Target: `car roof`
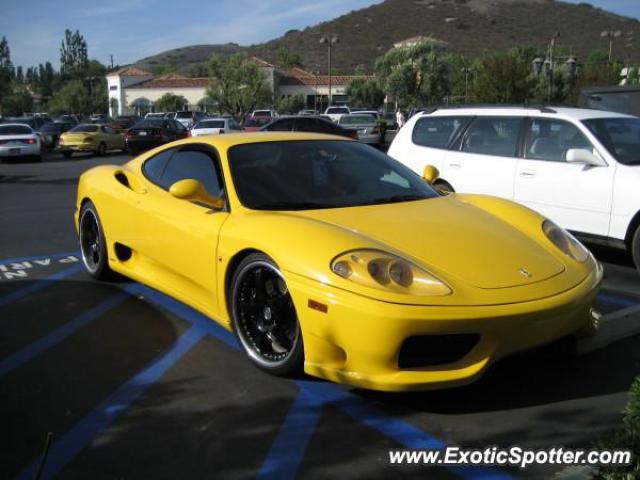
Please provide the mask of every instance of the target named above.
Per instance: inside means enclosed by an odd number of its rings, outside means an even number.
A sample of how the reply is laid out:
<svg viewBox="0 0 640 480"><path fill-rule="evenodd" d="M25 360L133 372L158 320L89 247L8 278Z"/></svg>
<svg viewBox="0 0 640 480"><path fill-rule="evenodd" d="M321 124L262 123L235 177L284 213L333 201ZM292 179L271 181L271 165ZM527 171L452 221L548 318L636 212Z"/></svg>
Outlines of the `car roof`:
<svg viewBox="0 0 640 480"><path fill-rule="evenodd" d="M434 116L478 115L515 116L542 116L552 118L559 118L580 120L598 118L623 117L635 118L633 116L615 112L584 108L547 106L532 107L499 105L491 106L434 108L416 115L417 117Z"/></svg>
<svg viewBox="0 0 640 480"><path fill-rule="evenodd" d="M32 128L30 125L23 123L13 122L11 123L4 123L0 124L0 126L21 126L25 127Z"/></svg>

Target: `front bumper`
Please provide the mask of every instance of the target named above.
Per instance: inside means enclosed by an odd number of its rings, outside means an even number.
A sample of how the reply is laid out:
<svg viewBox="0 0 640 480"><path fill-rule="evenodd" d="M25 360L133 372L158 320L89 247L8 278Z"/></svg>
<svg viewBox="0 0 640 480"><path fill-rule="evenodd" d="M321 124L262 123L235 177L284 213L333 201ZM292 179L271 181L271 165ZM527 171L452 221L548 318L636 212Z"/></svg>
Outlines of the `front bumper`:
<svg viewBox="0 0 640 480"><path fill-rule="evenodd" d="M590 312L602 278L602 270L597 270L581 283L570 290L551 297L535 301L493 306L460 306L454 307L402 305L376 301L290 273L285 275L301 324L305 349L305 370L308 374L362 388L387 391L423 390L458 386L474 381L495 361L507 355L539 346L574 333L590 325L591 319ZM410 337L424 335L447 335L452 334L478 334L480 340L466 355L452 363L429 367L402 369L398 367L398 357L403 342ZM327 314L308 307L309 299L329 305Z"/></svg>
<svg viewBox="0 0 640 480"><path fill-rule="evenodd" d="M41 148L40 144L35 144L31 145L27 144L23 144L19 145L0 145L0 158L10 158L28 156L38 156L41 152Z"/></svg>

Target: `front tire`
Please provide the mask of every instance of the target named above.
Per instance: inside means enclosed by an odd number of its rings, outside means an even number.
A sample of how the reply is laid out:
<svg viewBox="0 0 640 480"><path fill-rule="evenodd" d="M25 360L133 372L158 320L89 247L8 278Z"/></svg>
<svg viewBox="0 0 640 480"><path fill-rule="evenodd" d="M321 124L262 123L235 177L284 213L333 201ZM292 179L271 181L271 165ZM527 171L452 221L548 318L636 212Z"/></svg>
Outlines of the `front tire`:
<svg viewBox="0 0 640 480"><path fill-rule="evenodd" d="M632 238L631 245L631 253L637 270L640 271L640 226L638 226Z"/></svg>
<svg viewBox="0 0 640 480"><path fill-rule="evenodd" d="M229 297L232 316L233 330L242 348L255 366L274 375L286 376L301 372L304 361L304 351L301 331L294 305L284 278L277 265L267 256L261 253L254 253L243 259L233 275Z"/></svg>
<svg viewBox="0 0 640 480"><path fill-rule="evenodd" d="M109 267L107 253L106 242L103 230L96 208L92 202L88 201L82 206L79 217L79 240L82 259L88 273L94 278L98 280L107 280L112 276L112 272Z"/></svg>

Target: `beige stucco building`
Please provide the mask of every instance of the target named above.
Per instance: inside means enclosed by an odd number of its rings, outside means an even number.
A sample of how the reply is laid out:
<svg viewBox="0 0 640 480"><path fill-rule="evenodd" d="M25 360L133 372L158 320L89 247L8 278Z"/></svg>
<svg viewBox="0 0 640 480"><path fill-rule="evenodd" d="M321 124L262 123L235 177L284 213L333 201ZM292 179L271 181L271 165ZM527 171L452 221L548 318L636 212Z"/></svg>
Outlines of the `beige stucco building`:
<svg viewBox="0 0 640 480"><path fill-rule="evenodd" d="M172 74L155 77L149 72L133 66L129 66L108 74L107 78L109 98L109 115L113 116L145 113L154 111L154 102L167 93L183 96L187 101L185 109L208 110L206 90L210 80L205 77L195 78ZM355 76L331 76L331 93L329 89L329 77L325 75L315 75L299 68L282 70L263 60L253 57L249 59L256 64L265 77L273 93L274 101L282 97L302 95L305 99L307 107L322 110L329 104L330 94L334 104L342 104L347 102L346 87Z"/></svg>

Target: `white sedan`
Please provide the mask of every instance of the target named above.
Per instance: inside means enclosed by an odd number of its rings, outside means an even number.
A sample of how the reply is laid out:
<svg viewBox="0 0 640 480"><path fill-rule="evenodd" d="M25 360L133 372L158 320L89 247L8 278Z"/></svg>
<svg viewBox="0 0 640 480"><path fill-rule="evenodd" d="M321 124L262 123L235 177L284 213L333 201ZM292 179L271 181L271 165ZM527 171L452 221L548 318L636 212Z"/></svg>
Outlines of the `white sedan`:
<svg viewBox="0 0 640 480"><path fill-rule="evenodd" d="M190 132L190 136L193 137L218 134L240 132L241 128L233 118L219 117L221 118L207 118L203 119L191 128Z"/></svg>
<svg viewBox="0 0 640 480"><path fill-rule="evenodd" d="M40 136L29 126L25 124L11 123L13 124L0 124L0 161L6 158L31 157L40 161L42 160L41 151L41 143Z"/></svg>

